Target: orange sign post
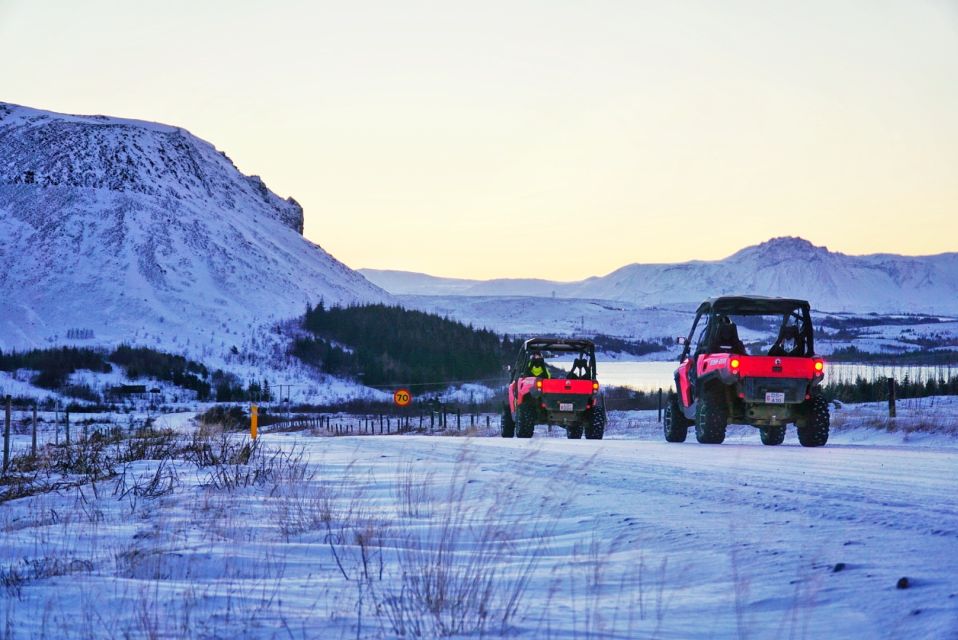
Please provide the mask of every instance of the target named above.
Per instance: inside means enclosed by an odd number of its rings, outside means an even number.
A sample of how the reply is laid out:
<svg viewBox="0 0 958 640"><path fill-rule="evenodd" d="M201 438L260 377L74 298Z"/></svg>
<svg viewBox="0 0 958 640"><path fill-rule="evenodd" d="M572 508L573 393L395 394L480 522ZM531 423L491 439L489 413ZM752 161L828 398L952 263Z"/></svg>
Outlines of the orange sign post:
<svg viewBox="0 0 958 640"><path fill-rule="evenodd" d="M394 392L394 402L397 406L402 407L408 406L412 400L412 396L409 390L404 388L398 390Z"/></svg>
<svg viewBox="0 0 958 640"><path fill-rule="evenodd" d="M251 408L251 419L250 426L251 438L255 440L258 436L258 406L252 403Z"/></svg>

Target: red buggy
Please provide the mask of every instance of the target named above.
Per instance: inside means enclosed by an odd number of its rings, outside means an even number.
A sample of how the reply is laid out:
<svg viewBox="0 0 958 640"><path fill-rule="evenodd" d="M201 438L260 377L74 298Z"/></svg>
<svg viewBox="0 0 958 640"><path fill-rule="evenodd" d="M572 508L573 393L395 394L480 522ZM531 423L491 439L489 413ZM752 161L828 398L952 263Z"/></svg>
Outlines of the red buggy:
<svg viewBox="0 0 958 640"><path fill-rule="evenodd" d="M501 433L502 437L532 438L536 424L553 424L565 428L569 439L579 439L584 434L587 439L602 439L606 424L606 412L599 395L599 384L596 377L595 347L591 340L581 339L539 337L526 340L520 349L514 366L510 367L511 379L508 389L508 397L503 409ZM531 371L531 364L538 359L562 359L568 370L544 363L551 374L536 376Z"/></svg>
<svg viewBox="0 0 958 640"><path fill-rule="evenodd" d="M763 444L776 445L783 443L787 424L795 423L800 443L807 447L824 446L828 440L830 422L828 404L819 391L824 375L824 361L815 355L809 303L802 300L753 296L728 296L707 300L700 305L688 337L677 339L684 347L675 376L675 392L670 393L664 421L664 438L670 442L685 442L689 426L693 426L699 443L718 444L724 441L728 422L759 427ZM738 336L739 325L758 337L747 346Z"/></svg>

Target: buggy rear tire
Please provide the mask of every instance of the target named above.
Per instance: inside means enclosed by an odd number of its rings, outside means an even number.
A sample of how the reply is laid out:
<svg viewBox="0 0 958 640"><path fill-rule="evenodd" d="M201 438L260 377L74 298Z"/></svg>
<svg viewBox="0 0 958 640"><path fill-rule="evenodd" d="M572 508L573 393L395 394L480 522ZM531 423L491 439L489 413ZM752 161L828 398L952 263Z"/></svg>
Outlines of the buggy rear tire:
<svg viewBox="0 0 958 640"><path fill-rule="evenodd" d="M587 417L587 422L584 430L586 439L602 439L604 435L604 430L607 423L607 415L604 407L595 406L589 413Z"/></svg>
<svg viewBox="0 0 958 640"><path fill-rule="evenodd" d="M782 444L785 438L786 428L785 426L769 426L760 429L762 445L775 446Z"/></svg>
<svg viewBox="0 0 958 640"><path fill-rule="evenodd" d="M567 439L579 439L582 437L584 429L581 424L577 424L566 427L566 431Z"/></svg>
<svg viewBox="0 0 958 640"><path fill-rule="evenodd" d="M697 402L695 427L697 441L702 444L721 444L725 439L728 420L728 406L726 400L724 387L713 384L706 387Z"/></svg>
<svg viewBox="0 0 958 640"><path fill-rule="evenodd" d="M536 411L533 405L529 403L523 403L517 408L516 423L516 434L518 438L533 438L534 430L536 419Z"/></svg>
<svg viewBox="0 0 958 640"><path fill-rule="evenodd" d="M669 401L665 409L663 420L663 429L665 440L671 443L678 443L685 442L687 438L690 422L681 411L676 394L670 392Z"/></svg>
<svg viewBox="0 0 958 640"><path fill-rule="evenodd" d="M829 436L830 420L828 402L822 395L815 395L809 400L805 402L804 413L797 421L797 429L800 444L804 447L820 447L826 444Z"/></svg>
<svg viewBox="0 0 958 640"><path fill-rule="evenodd" d="M501 436L504 438L513 438L515 435L516 425L508 405L507 403L503 409L501 420Z"/></svg>

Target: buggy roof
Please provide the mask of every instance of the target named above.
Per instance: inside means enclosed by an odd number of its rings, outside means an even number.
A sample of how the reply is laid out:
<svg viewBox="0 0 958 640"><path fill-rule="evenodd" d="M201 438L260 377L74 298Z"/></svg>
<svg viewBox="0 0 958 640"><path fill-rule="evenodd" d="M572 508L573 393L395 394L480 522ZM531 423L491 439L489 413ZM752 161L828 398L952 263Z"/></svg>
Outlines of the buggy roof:
<svg viewBox="0 0 958 640"><path fill-rule="evenodd" d="M799 308L809 310L809 303L804 300L787 298L754 296L723 296L709 299L701 304L697 313L702 313L711 308L713 312L737 315L756 315L780 313L784 314Z"/></svg>
<svg viewBox="0 0 958 640"><path fill-rule="evenodd" d="M526 340L523 345L523 349L527 351L580 352L588 352L594 350L594 343L590 340L584 339L546 337L537 337Z"/></svg>

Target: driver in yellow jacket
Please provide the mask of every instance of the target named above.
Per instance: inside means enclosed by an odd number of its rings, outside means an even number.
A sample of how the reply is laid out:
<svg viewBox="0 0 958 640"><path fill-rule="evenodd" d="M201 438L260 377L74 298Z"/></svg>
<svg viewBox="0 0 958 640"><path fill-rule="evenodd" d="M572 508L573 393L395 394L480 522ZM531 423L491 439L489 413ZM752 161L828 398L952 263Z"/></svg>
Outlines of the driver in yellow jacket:
<svg viewBox="0 0 958 640"><path fill-rule="evenodd" d="M543 356L539 353L535 353L531 356L528 371L528 375L538 378L545 378L547 379L551 377L545 363Z"/></svg>

